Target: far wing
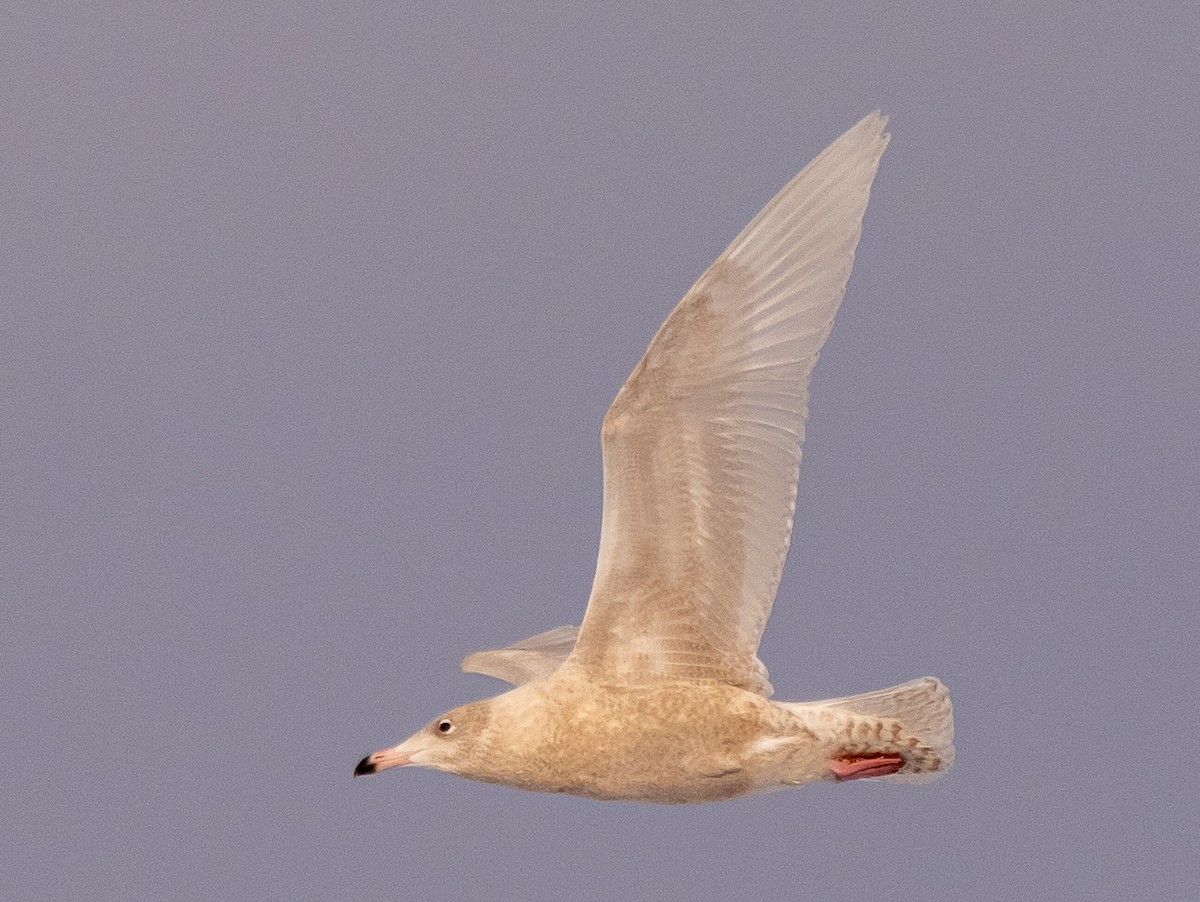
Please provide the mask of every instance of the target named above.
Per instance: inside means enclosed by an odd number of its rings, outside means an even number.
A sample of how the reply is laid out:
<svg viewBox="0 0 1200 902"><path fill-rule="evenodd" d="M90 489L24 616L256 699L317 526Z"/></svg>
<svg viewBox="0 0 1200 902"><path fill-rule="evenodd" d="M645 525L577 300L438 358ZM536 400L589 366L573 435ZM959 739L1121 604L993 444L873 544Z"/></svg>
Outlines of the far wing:
<svg viewBox="0 0 1200 902"><path fill-rule="evenodd" d="M574 647L579 629L573 626L561 626L528 638L501 649L477 652L467 656L461 666L463 671L491 676L515 685L519 685L548 675L559 667Z"/></svg>
<svg viewBox="0 0 1200 902"><path fill-rule="evenodd" d="M756 651L774 598L791 535L811 370L828 335L849 277L873 178L888 140L884 117L874 112L842 135L778 193L699 279L666 320L609 409L603 424L604 506L600 547L592 593L572 659L600 678L634 681L677 678L718 680L770 695L770 687Z"/></svg>

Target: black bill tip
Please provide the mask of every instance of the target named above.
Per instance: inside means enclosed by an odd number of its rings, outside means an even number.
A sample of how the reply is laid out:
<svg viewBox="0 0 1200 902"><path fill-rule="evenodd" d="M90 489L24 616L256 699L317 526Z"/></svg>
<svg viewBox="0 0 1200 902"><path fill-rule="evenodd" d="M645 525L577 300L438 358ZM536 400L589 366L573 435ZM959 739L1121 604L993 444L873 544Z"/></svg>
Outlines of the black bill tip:
<svg viewBox="0 0 1200 902"><path fill-rule="evenodd" d="M354 772L354 777L365 775L369 775L375 773L377 769L376 765L371 760L371 756L367 755L356 766Z"/></svg>

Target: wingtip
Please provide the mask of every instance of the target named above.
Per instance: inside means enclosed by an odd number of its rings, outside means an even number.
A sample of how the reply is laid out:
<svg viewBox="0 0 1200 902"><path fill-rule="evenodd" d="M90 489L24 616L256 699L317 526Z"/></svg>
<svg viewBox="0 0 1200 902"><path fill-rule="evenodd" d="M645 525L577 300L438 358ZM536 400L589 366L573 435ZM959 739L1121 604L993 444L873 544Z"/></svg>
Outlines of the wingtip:
<svg viewBox="0 0 1200 902"><path fill-rule="evenodd" d="M875 134L885 147L890 138L890 134L886 130L890 117L879 109L875 109L863 117L849 131L867 130Z"/></svg>

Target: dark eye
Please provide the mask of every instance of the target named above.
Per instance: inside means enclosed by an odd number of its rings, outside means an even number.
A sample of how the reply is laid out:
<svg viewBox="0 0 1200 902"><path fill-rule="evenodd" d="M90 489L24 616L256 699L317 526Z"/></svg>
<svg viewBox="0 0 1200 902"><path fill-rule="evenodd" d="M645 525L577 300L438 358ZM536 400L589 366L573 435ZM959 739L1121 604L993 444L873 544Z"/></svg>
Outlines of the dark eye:
<svg viewBox="0 0 1200 902"><path fill-rule="evenodd" d="M438 722L437 727L438 731L444 734L448 734L454 729L454 725L448 720L444 719Z"/></svg>

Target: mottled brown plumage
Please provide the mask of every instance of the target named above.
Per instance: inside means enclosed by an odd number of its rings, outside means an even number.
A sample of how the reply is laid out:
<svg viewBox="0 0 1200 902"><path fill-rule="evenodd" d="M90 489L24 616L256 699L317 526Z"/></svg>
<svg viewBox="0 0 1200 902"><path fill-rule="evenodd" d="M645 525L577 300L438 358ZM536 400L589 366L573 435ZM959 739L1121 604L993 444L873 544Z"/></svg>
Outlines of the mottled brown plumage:
<svg viewBox="0 0 1200 902"><path fill-rule="evenodd" d="M954 756L950 695L933 677L862 695L811 703L776 702L757 648L772 605L791 534L811 372L844 293L878 161L887 143L883 116L867 116L825 150L767 205L695 284L664 323L610 408L602 428L605 487L601 542L593 590L581 628L560 627L502 649L469 655L462 667L513 682L512 691L455 709L404 742L363 758L355 775L403 765L429 766L488 782L609 799L673 802L717 800L824 779L926 780L949 767Z"/></svg>

